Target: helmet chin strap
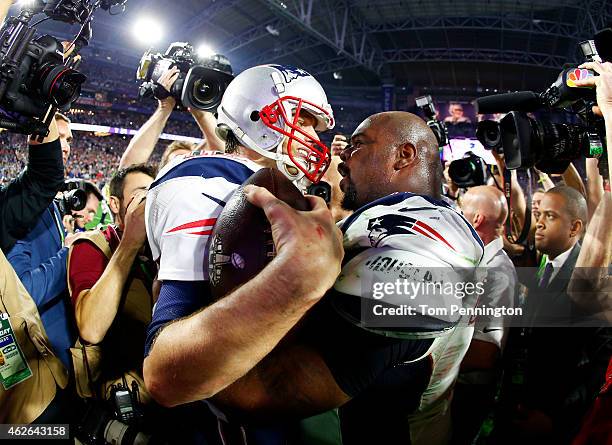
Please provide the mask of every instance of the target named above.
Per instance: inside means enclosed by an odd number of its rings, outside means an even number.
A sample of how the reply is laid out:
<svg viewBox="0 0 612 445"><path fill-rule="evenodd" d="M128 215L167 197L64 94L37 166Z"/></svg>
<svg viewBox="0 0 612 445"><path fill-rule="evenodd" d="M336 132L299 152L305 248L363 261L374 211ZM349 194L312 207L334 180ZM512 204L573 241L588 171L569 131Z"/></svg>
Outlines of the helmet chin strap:
<svg viewBox="0 0 612 445"><path fill-rule="evenodd" d="M303 194L306 194L308 188L312 183L301 170L296 167L287 154L282 153L282 140L276 150L276 163L278 170L282 172Z"/></svg>

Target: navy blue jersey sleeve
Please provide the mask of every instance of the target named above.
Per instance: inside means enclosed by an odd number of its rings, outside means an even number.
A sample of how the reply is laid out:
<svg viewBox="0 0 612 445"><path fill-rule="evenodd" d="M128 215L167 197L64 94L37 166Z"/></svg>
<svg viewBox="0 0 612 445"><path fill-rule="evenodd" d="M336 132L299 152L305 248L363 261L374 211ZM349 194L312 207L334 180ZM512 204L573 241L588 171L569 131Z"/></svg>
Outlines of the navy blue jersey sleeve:
<svg viewBox="0 0 612 445"><path fill-rule="evenodd" d="M152 320L148 328L145 346L145 357L148 356L155 338L163 327L169 323L180 318L187 317L200 309L210 303L209 297L208 282L204 281L164 281L162 285L158 300L155 305L152 316Z"/></svg>
<svg viewBox="0 0 612 445"><path fill-rule="evenodd" d="M400 386L405 390L401 392L403 398L412 391L420 396L419 390L430 373L429 360L420 360L428 365L423 367L421 363L403 366L405 362L418 359L427 352L433 341L432 339L414 340L399 339L376 334L354 325L338 314L330 303L330 299L326 296L308 315L304 323L303 339L320 353L339 387L348 395L353 398L375 385L395 388L396 393ZM426 375L423 380L423 371Z"/></svg>

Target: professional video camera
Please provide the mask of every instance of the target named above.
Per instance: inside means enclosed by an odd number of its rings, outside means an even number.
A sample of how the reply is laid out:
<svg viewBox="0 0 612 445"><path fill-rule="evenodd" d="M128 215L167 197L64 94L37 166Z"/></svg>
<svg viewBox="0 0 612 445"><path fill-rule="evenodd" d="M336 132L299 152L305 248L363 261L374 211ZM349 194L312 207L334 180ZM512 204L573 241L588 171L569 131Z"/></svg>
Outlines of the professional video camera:
<svg viewBox="0 0 612 445"><path fill-rule="evenodd" d="M450 163L448 173L450 177L457 186L461 188L465 188L482 185L485 185L487 176L486 172L487 170L486 164L483 159L470 151L465 153L464 157L461 159L456 159Z"/></svg>
<svg viewBox="0 0 612 445"><path fill-rule="evenodd" d="M137 74L137 79L146 81L141 85L139 92L140 97L155 97L159 100L172 95L176 100L178 109L194 108L200 110L214 112L219 105L222 97L227 87L233 78L231 65L226 57L218 54L207 57L200 57L194 54L194 49L190 44L182 42L176 42L171 44L165 54L154 53L150 50L143 55ZM160 77L173 67L177 67L180 73L169 93L157 83Z"/></svg>
<svg viewBox="0 0 612 445"><path fill-rule="evenodd" d="M530 91L494 95L476 99L475 104L478 113L488 113L509 112L499 123L492 121L483 121L478 124L477 138L487 148L504 154L506 167L510 169L525 168L536 166L539 170L550 173L563 173L571 161L582 156L599 158L600 174L607 176L605 125L602 118L593 114L592 109L596 102L595 90L587 87L577 87L573 81L596 75L592 70L580 69L576 65L565 67L553 84L543 92L538 94ZM525 113L541 109L563 109L578 116L583 125L550 122L536 119ZM612 40L612 29L607 29L598 33L593 40L583 41L579 45L585 61L601 61L597 48L610 44L606 41Z"/></svg>
<svg viewBox="0 0 612 445"><path fill-rule="evenodd" d="M433 132L438 142L439 147L443 147L449 144L448 132L445 124L436 118L437 113L430 94L425 96L422 96L415 99L416 104L423 112L427 120L427 124Z"/></svg>
<svg viewBox="0 0 612 445"><path fill-rule="evenodd" d="M77 71L80 60L78 53L83 46L87 45L91 37L91 23L93 11L99 8L109 10L115 5L123 6L127 0L53 0L46 3L42 0L34 0L22 8L18 16L8 18L0 31L0 127L14 132L44 136L48 133L48 128L56 110L67 111L79 97L82 83L86 80L85 76ZM72 42L74 48L68 57L64 57L65 48L60 40L50 35L35 36L35 26L28 25L33 16L42 12L49 18L73 24L82 24L81 29Z"/></svg>
<svg viewBox="0 0 612 445"><path fill-rule="evenodd" d="M85 208L87 200L87 194L85 190L83 181L79 180L69 180L64 182L60 190L61 193L61 197L54 199L62 216L68 215L73 211L79 211Z"/></svg>

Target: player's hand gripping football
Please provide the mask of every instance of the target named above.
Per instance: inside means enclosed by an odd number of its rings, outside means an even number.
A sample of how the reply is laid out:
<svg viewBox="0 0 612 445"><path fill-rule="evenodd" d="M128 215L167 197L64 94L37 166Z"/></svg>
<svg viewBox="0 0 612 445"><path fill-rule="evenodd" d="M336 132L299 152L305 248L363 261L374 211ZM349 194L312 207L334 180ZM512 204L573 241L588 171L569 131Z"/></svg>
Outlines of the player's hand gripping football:
<svg viewBox="0 0 612 445"><path fill-rule="evenodd" d="M341 269L341 263L344 255L341 232L335 224L332 216L323 199L313 196L306 196L311 206L311 211L302 212L294 209L284 202L278 199L263 187L248 185L244 190L246 197L250 203L263 209L271 225L273 239L277 253L275 261L283 261L283 270L287 273L286 278L300 284L300 294L315 299L321 298L328 289L332 287Z"/></svg>

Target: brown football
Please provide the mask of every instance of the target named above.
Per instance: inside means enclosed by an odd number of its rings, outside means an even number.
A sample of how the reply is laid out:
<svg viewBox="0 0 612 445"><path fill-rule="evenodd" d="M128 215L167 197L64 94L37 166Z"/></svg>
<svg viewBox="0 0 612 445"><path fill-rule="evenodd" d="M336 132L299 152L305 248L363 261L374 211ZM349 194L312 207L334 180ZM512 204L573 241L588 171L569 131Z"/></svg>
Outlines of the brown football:
<svg viewBox="0 0 612 445"><path fill-rule="evenodd" d="M252 278L258 273L271 261L275 254L270 225L263 210L248 202L243 191L244 185L251 184L266 188L276 197L298 210L306 211L310 208L307 200L297 188L277 169L265 168L256 172L236 190L219 216L212 232L209 252L208 265L212 297L216 300L228 294L234 289Z"/></svg>

